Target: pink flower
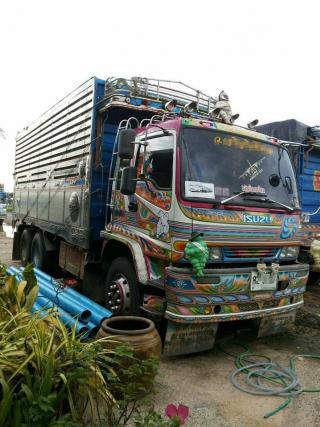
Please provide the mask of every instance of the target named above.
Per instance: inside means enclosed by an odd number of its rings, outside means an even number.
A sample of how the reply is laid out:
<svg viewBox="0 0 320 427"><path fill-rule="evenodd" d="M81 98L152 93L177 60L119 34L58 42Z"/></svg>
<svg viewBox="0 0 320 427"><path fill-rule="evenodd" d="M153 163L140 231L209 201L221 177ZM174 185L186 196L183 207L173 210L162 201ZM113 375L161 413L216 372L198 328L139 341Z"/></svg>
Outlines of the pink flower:
<svg viewBox="0 0 320 427"><path fill-rule="evenodd" d="M177 407L173 404L169 404L166 408L166 412L165 410L166 415L170 418L176 417L179 419L180 423L180 425L183 425L188 417L189 413L189 408L186 406L178 404L180 405Z"/></svg>

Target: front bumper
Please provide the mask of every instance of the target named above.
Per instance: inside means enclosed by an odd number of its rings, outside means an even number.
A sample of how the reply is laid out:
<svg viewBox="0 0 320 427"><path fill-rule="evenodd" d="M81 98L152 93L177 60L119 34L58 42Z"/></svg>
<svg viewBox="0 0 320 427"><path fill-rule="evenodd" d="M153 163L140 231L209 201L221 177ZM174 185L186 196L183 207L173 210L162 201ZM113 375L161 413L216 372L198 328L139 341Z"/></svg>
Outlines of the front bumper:
<svg viewBox="0 0 320 427"><path fill-rule="evenodd" d="M194 276L191 270L173 267L166 267L166 293L167 305L164 317L174 322L185 323L193 322L200 323L220 322L258 318L282 314L297 310L303 303L303 294L305 290L309 272L309 265L305 264L280 265L277 280L277 288L272 291L264 291L254 292L250 291L250 282L252 267L225 269L207 269L203 278Z"/></svg>

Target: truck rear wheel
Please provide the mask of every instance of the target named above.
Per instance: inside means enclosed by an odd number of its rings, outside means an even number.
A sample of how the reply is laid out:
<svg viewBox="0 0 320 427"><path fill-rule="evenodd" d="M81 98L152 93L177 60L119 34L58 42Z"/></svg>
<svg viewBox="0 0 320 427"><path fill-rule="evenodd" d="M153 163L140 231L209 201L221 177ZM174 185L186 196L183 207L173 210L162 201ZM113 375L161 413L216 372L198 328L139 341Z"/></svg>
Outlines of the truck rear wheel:
<svg viewBox="0 0 320 427"><path fill-rule="evenodd" d="M23 266L26 266L31 260L31 247L34 233L32 232L30 228L25 228L22 233L20 240L20 259Z"/></svg>
<svg viewBox="0 0 320 427"><path fill-rule="evenodd" d="M123 315L139 315L140 311L140 298L139 287L133 265L127 258L119 257L113 261L106 275L105 290L105 304L114 314Z"/></svg>
<svg viewBox="0 0 320 427"><path fill-rule="evenodd" d="M37 268L44 271L46 258L46 253L42 234L41 232L37 232L33 238L31 248L31 260L35 268Z"/></svg>

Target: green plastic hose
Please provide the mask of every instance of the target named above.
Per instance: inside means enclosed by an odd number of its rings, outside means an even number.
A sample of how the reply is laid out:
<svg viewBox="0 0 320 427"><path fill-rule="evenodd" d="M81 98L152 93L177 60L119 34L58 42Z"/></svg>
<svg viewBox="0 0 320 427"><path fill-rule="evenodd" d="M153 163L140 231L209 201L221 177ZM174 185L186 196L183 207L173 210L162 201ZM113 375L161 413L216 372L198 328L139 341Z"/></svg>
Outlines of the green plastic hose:
<svg viewBox="0 0 320 427"><path fill-rule="evenodd" d="M285 401L272 411L266 414L263 418L268 418L274 415L287 406L291 402L292 398L302 393L309 392L320 392L320 387L312 388L305 388L301 386L298 376L295 370L296 360L299 358L304 358L320 360L320 355L300 354L291 356L289 360L289 367L282 367L280 364L272 362L271 358L264 355L250 352L249 348L245 345L241 343L224 341L219 344L219 349L224 353L234 358L234 362L237 369L231 374L230 378L233 385L238 389L252 395L269 396L279 396L286 397ZM235 354L226 349L226 345L239 347L243 350L240 354ZM244 379L246 383L247 387L239 383L238 378L240 374L244 375ZM257 358L262 360L257 362Z"/></svg>

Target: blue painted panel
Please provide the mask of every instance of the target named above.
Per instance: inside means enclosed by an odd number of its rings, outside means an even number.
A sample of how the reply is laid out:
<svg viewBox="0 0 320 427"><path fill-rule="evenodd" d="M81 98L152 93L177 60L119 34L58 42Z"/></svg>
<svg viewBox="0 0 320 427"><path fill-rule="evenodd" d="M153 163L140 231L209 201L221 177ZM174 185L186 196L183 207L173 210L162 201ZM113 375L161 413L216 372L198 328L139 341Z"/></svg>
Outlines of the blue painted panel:
<svg viewBox="0 0 320 427"><path fill-rule="evenodd" d="M316 191L314 191L314 175L313 173L311 174L307 174L301 177L301 181L303 189L306 191L306 190L311 191L316 193L320 193Z"/></svg>
<svg viewBox="0 0 320 427"><path fill-rule="evenodd" d="M315 206L319 206L320 202L320 193L309 190L304 190L303 203L303 205Z"/></svg>
<svg viewBox="0 0 320 427"><path fill-rule="evenodd" d="M320 176L320 150L316 148L310 150L309 146L307 149L301 149L300 158L300 166L299 170L300 174L298 178L299 180L299 188L302 205L302 211L311 213L315 211L320 205L320 191L317 191L320 185L320 180L317 184L317 173L318 171ZM320 215L310 216L310 223L320 223Z"/></svg>
<svg viewBox="0 0 320 427"><path fill-rule="evenodd" d="M101 106L100 103L104 96L105 80L96 79L95 92L94 100L95 98L92 130L91 141L92 167L90 189L90 218L91 240L96 240L100 239L100 232L104 227L107 182L111 154L112 148L109 149L107 155L101 157L101 166L95 167L94 162L97 144L96 133L98 111ZM104 135L103 133L101 143L104 144Z"/></svg>

